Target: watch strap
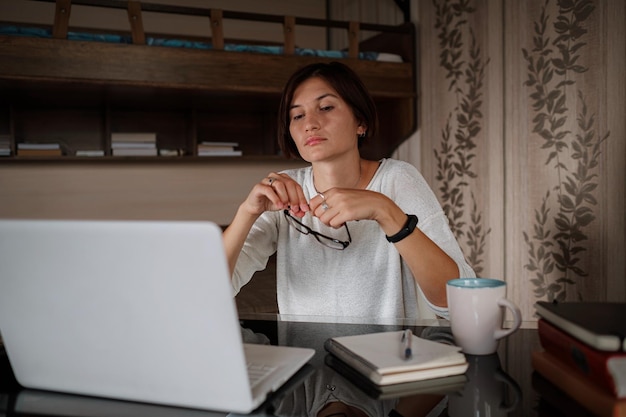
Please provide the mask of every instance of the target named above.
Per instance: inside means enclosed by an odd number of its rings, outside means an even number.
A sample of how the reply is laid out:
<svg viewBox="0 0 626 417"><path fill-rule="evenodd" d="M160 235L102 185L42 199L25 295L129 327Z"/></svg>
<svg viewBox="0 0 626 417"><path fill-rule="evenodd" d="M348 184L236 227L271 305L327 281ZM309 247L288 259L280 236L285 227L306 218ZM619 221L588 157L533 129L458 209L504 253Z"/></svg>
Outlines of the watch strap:
<svg viewBox="0 0 626 417"><path fill-rule="evenodd" d="M416 227L418 223L418 216L411 214L407 214L407 221L399 232L391 236L386 236L387 241L391 243L396 243L400 241L405 238L413 232Z"/></svg>

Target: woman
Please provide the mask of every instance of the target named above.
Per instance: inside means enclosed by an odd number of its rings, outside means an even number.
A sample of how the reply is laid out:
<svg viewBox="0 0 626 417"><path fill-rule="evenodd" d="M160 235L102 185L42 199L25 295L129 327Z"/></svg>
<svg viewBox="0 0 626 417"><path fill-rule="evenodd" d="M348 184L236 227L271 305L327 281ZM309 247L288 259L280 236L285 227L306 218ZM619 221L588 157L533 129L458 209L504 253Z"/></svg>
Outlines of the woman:
<svg viewBox="0 0 626 417"><path fill-rule="evenodd" d="M224 240L235 291L247 283L255 271L264 269L269 257L277 251L277 294L279 313L284 314L370 317L421 317L448 314L445 283L452 278L474 276L449 228L447 220L432 191L415 168L407 163L390 159L371 161L360 158L359 143L376 135L377 117L373 100L356 74L348 66L334 62L312 64L295 72L286 84L280 103L278 133L280 146L287 157L299 157L310 163L308 167L269 174L255 186L239 208L231 224L224 232Z"/></svg>

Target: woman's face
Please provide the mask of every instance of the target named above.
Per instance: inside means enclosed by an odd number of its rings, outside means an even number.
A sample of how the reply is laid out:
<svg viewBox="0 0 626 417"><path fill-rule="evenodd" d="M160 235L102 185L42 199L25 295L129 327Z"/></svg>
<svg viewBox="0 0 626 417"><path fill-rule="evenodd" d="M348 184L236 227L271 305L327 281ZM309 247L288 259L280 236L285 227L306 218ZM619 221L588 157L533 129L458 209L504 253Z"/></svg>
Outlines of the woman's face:
<svg viewBox="0 0 626 417"><path fill-rule="evenodd" d="M295 90L290 109L290 118L289 131L303 159L309 162L314 162L330 160L337 158L347 153L358 152L358 135L364 132L364 127L359 125L351 108L330 85L320 78L314 77L305 81Z"/></svg>

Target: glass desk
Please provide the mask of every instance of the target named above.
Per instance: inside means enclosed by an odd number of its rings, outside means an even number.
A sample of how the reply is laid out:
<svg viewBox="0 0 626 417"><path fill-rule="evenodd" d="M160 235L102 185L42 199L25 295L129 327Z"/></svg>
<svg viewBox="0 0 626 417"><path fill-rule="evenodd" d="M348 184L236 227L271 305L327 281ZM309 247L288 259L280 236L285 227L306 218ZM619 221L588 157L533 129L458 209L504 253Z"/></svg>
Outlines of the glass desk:
<svg viewBox="0 0 626 417"><path fill-rule="evenodd" d="M557 416L589 415L572 401L559 396L555 387L533 372L531 364L531 351L540 349L536 328L523 328L501 341L497 354L486 356L467 356L470 366L466 374L466 380L440 391L421 388L421 392L404 394L400 397L380 398L374 393L369 393L327 364L328 355L322 346L329 337L411 328L417 336L450 343L452 338L447 322L432 321L426 322L398 321L371 324L339 319L318 319L269 315L241 316L242 334L246 342L261 342L314 348L316 352L310 363L252 415L309 416L308 408L315 402L338 398L359 406L373 416L405 417L422 415L437 416ZM190 416L223 416L228 414L105 399L23 389L14 380L4 351L0 355L0 416L48 415L53 416Z"/></svg>

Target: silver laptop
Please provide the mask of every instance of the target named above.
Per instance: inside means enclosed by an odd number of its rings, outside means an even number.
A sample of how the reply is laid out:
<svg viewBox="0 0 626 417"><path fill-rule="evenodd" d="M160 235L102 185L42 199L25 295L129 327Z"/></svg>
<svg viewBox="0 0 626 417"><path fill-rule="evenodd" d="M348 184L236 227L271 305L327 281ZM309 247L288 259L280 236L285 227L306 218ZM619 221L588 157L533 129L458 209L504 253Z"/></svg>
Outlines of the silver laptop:
<svg viewBox="0 0 626 417"><path fill-rule="evenodd" d="M243 343L219 226L208 222L14 220L0 220L0 333L17 380L23 387L111 398L227 412L247 413L258 407L271 392L276 390L313 357L313 349ZM251 372L259 378L259 382L250 382Z"/></svg>

